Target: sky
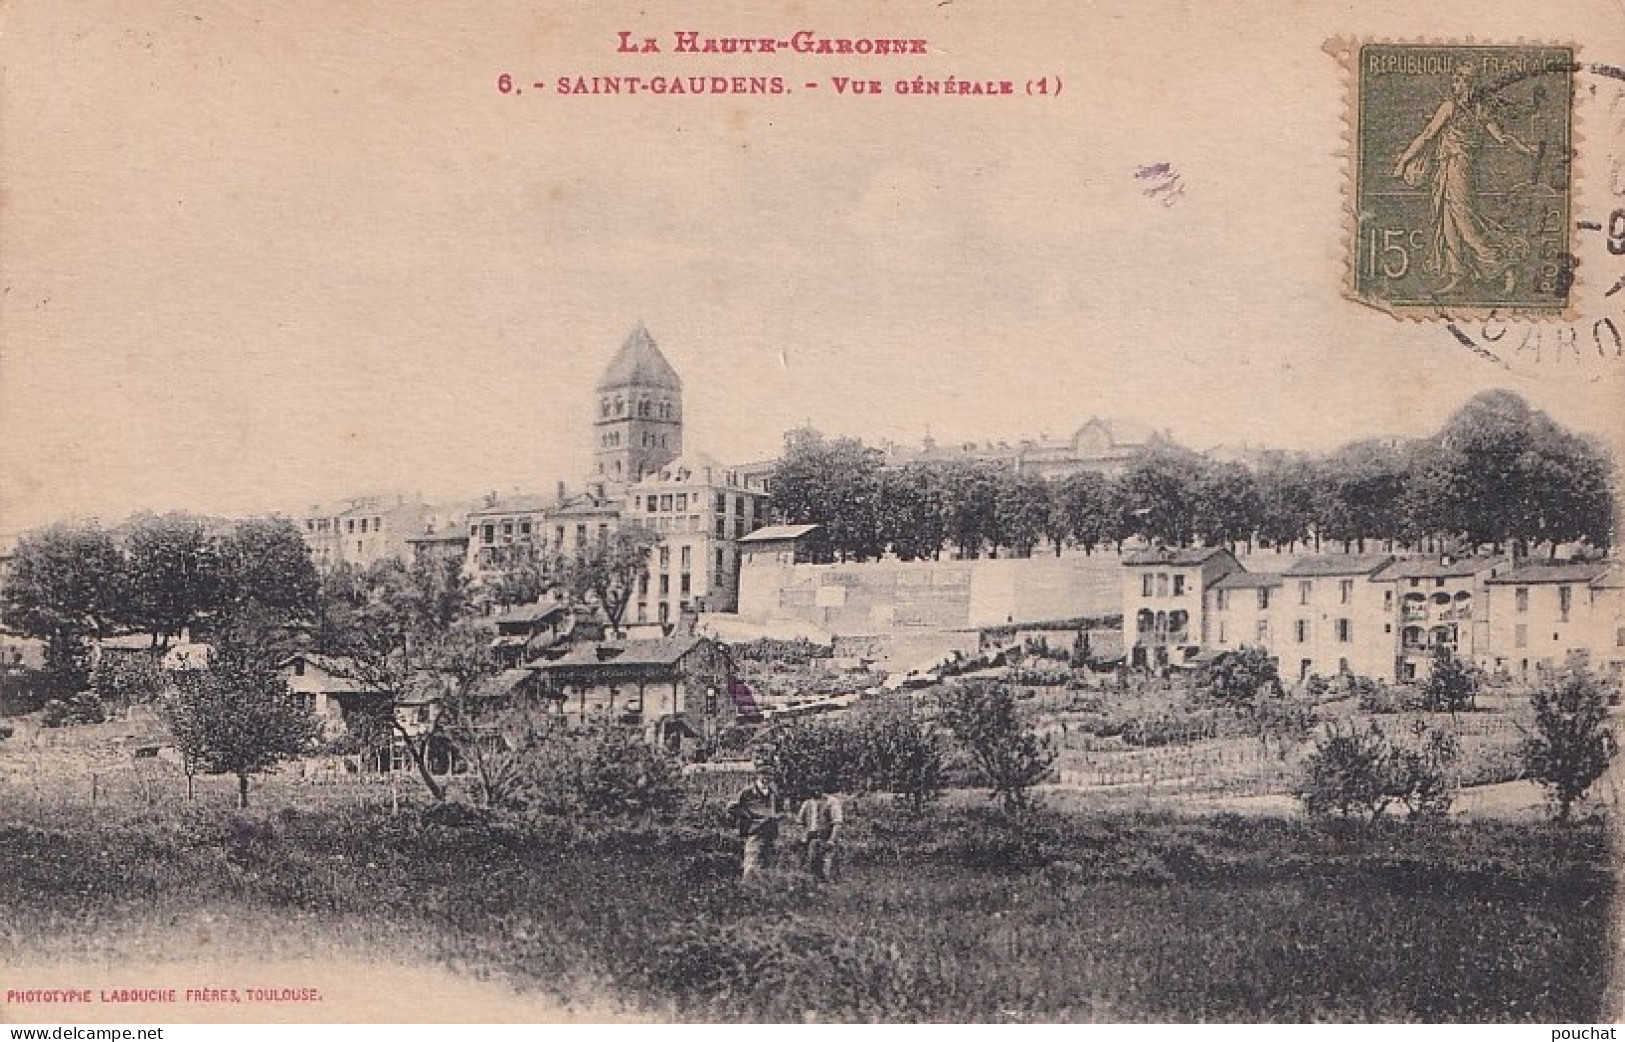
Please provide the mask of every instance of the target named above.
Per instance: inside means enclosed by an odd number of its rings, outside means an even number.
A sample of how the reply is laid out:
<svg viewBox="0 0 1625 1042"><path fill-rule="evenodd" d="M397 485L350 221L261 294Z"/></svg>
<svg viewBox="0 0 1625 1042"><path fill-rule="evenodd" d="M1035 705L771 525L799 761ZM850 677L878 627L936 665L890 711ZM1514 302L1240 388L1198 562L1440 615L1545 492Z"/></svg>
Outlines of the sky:
<svg viewBox="0 0 1625 1042"><path fill-rule="evenodd" d="M1579 350L1558 351L1559 326L1541 326L1542 352L1513 350L1538 327L1493 325L1504 365L1466 351L1437 321L1399 321L1345 299L1346 81L1323 45L1330 37L1511 39L1584 40L1586 57L1625 64L1625 20L1606 2L1527 3L1112 3L829 3L733 4L387 3L188 4L155 0L27 0L7 6L0 48L0 536L60 517L181 509L223 514L288 509L380 489L459 499L490 489L545 491L588 470L593 380L630 329L642 320L685 381L687 445L730 461L770 457L791 425L907 443L1066 435L1094 414L1135 418L1197 448L1230 443L1323 449L1357 436L1427 434L1475 391L1508 386L1571 427L1625 442L1625 360L1591 346L1594 325L1622 308L1600 290L1625 270L1597 233L1576 233L1582 276ZM617 55L619 29L670 45L673 33L927 38L927 57ZM1623 139L1619 82L1582 76L1582 197L1575 216L1607 223ZM560 75L784 75L793 93L775 97L561 97ZM897 97L892 82L908 75L1012 78L1016 97ZM1177 198L1150 197L1136 169L1164 162L1178 179ZM836 95L831 77L880 78L881 97ZM1060 95L1026 97L1024 84L1059 77ZM506 71L522 92L497 90Z"/></svg>

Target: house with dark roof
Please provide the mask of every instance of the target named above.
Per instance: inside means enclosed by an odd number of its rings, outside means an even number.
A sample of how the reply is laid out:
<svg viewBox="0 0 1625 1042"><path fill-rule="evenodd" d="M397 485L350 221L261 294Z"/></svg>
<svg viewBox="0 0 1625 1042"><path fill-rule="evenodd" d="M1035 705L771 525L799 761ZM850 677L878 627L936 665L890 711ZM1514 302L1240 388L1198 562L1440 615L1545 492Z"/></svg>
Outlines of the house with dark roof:
<svg viewBox="0 0 1625 1042"><path fill-rule="evenodd" d="M554 699L566 719L579 726L599 717L642 728L649 739L678 750L712 738L734 724L759 722L760 712L744 685L735 682L731 663L722 645L708 638L689 636L654 639L624 639L577 645L561 658L537 664L544 696Z"/></svg>
<svg viewBox="0 0 1625 1042"><path fill-rule="evenodd" d="M1243 568L1230 551L1223 548L1153 548L1126 554L1122 560L1123 582L1122 638L1131 668L1159 670L1186 664L1212 642L1206 608L1208 590L1224 577Z"/></svg>
<svg viewBox="0 0 1625 1042"><path fill-rule="evenodd" d="M1371 579L1394 561L1392 554L1321 554L1302 558L1284 570L1275 648L1284 680L1304 682L1312 675L1326 677L1344 675L1385 676L1394 664L1394 639L1390 598L1384 599L1385 587L1374 585Z"/></svg>
<svg viewBox="0 0 1625 1042"><path fill-rule="evenodd" d="M1381 589L1399 638L1394 647L1393 678L1402 681L1422 681L1430 674L1433 658L1441 646L1469 661L1484 665L1492 639L1486 602L1487 583L1512 567L1505 557L1435 555L1398 559L1376 573L1372 581Z"/></svg>
<svg viewBox="0 0 1625 1042"><path fill-rule="evenodd" d="M492 619L496 632L490 644L494 658L505 668L516 668L522 666L546 649L566 638L573 628L574 615L566 603L543 601L536 603L511 607Z"/></svg>
<svg viewBox="0 0 1625 1042"><path fill-rule="evenodd" d="M1228 573L1212 585L1207 598L1210 621L1211 649L1219 651L1233 651L1249 645L1274 651L1276 618L1281 606L1281 589L1285 581L1281 573L1253 572L1243 570Z"/></svg>
<svg viewBox="0 0 1625 1042"><path fill-rule="evenodd" d="M1489 648L1484 665L1497 672L1533 680L1565 667L1575 656L1596 667L1618 673L1625 654L1625 634L1620 617L1621 578L1617 566L1604 562L1552 564L1527 564L1503 571L1486 582Z"/></svg>

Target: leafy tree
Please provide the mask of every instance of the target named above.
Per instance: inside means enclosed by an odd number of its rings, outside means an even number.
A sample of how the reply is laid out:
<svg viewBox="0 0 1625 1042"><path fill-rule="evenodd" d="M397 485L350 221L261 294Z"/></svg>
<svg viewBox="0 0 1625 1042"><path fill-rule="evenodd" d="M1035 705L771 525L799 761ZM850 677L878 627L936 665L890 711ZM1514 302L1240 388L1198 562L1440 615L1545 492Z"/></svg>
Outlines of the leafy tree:
<svg viewBox="0 0 1625 1042"><path fill-rule="evenodd" d="M105 705L126 706L153 702L162 695L167 685L161 662L154 654L134 654L102 655L91 673L90 683L97 696Z"/></svg>
<svg viewBox="0 0 1625 1042"><path fill-rule="evenodd" d="M999 524L998 497L1005 470L996 464L978 460L954 460L939 466L939 472L943 488L945 526L947 538L956 548L961 557L974 558L990 547L996 550L1002 541Z"/></svg>
<svg viewBox="0 0 1625 1042"><path fill-rule="evenodd" d="M1573 806L1604 773L1617 750L1617 743L1606 719L1605 700L1599 680L1588 671L1575 667L1553 682L1543 685L1530 696L1536 715L1536 732L1524 741L1520 753L1529 775L1546 787L1557 808L1558 821L1569 822Z"/></svg>
<svg viewBox="0 0 1625 1042"><path fill-rule="evenodd" d="M1010 546L1016 557L1029 557L1033 549L1048 529L1051 506L1051 491L1047 482L1039 477L1021 475L1001 470L996 484L994 509L995 521L993 544Z"/></svg>
<svg viewBox="0 0 1625 1042"><path fill-rule="evenodd" d="M659 535L644 526L629 523L610 533L606 537L578 549L576 556L563 567L562 583L578 601L593 600L603 610L612 630L618 633L630 599L640 582L649 576L649 553L661 541Z"/></svg>
<svg viewBox="0 0 1625 1042"><path fill-rule="evenodd" d="M1192 522L1194 530L1207 546L1216 546L1251 541L1263 520L1263 504L1258 485L1251 472L1239 463L1210 463L1199 470L1194 490L1195 498Z"/></svg>
<svg viewBox="0 0 1625 1042"><path fill-rule="evenodd" d="M1373 721L1365 729L1333 722L1305 764L1305 782L1300 797L1309 815L1318 818L1334 817L1358 823L1364 832L1395 803L1404 804L1413 818L1438 817L1447 811L1453 799L1452 767L1459 754L1459 745L1450 733L1422 726L1417 731L1418 744L1409 748L1393 741Z"/></svg>
<svg viewBox="0 0 1625 1042"><path fill-rule="evenodd" d="M543 813L582 819L622 818L669 812L679 806L682 794L678 762L671 754L642 740L636 732L601 719L578 731L566 727L555 718L529 717L524 735L515 740L511 774L506 782L507 802Z"/></svg>
<svg viewBox="0 0 1625 1042"><path fill-rule="evenodd" d="M70 695L83 691L91 681L90 647L78 631L63 629L52 632L46 639L43 666L43 687L46 693L59 696Z"/></svg>
<svg viewBox="0 0 1625 1042"><path fill-rule="evenodd" d="M175 694L164 703L163 713L184 758L211 773L233 774L238 779L238 806L248 807L250 777L311 749L318 737L318 725L311 711L289 693L284 675L247 657L220 652L210 668L183 678Z"/></svg>
<svg viewBox="0 0 1625 1042"><path fill-rule="evenodd" d="M1084 471L1061 478L1055 488L1055 508L1066 536L1090 554L1102 544L1113 542L1120 538L1124 512L1121 491L1112 479L1094 472Z"/></svg>
<svg viewBox="0 0 1625 1042"><path fill-rule="evenodd" d="M1195 532L1195 503L1204 461L1194 453L1170 446L1158 446L1143 451L1120 480L1126 530L1152 541L1179 546L1188 545Z"/></svg>
<svg viewBox="0 0 1625 1042"><path fill-rule="evenodd" d="M850 726L860 743L857 770L864 788L893 793L912 816L920 817L929 805L940 797L945 787L945 753L937 732L914 711L912 700L904 698L871 707L854 715Z"/></svg>
<svg viewBox="0 0 1625 1042"><path fill-rule="evenodd" d="M242 520L220 540L216 551L219 569L219 610L222 625L246 624L252 618L267 626L285 626L312 622L317 617L322 585L308 548L294 523L285 517Z"/></svg>
<svg viewBox="0 0 1625 1042"><path fill-rule="evenodd" d="M793 721L774 727L759 740L756 747L756 757L759 768L770 777L785 796L792 799L804 798L817 792L844 792L855 785L860 773L861 751L854 735L842 724L829 721Z"/></svg>
<svg viewBox="0 0 1625 1042"><path fill-rule="evenodd" d="M879 471L877 538L903 561L931 559L938 556L947 537L943 482L937 469L924 464L912 463L900 468Z"/></svg>
<svg viewBox="0 0 1625 1042"><path fill-rule="evenodd" d="M1260 694L1266 691L1280 691L1281 684L1276 663L1264 648L1254 646L1245 646L1236 651L1221 653L1203 669L1200 682L1214 703L1240 709L1251 709L1257 704Z"/></svg>
<svg viewBox="0 0 1625 1042"><path fill-rule="evenodd" d="M490 548L492 558L482 582L484 595L499 608L535 603L556 587L556 580L562 569L562 562L548 555L534 542L528 540Z"/></svg>
<svg viewBox="0 0 1625 1042"><path fill-rule="evenodd" d="M1048 777L1057 754L1051 739L1039 736L1019 712L1013 688L1000 682L974 681L949 686L942 695L941 709L943 722L972 758L991 789L990 796L1000 803L1005 812L1019 818L1032 806L1032 787Z"/></svg>
<svg viewBox="0 0 1625 1042"><path fill-rule="evenodd" d="M783 523L822 525L828 538L828 549L843 560L868 560L879 556L884 549L879 510L881 453L852 438L828 439L812 428L801 428L786 433L785 450L772 478L774 516Z"/></svg>
<svg viewBox="0 0 1625 1042"><path fill-rule="evenodd" d="M152 635L154 646L167 647L169 640L220 605L222 574L218 545L211 539L201 518L175 513L161 516L149 514L137 515L127 523L126 547L128 580L123 616L129 624Z"/></svg>
<svg viewBox="0 0 1625 1042"><path fill-rule="evenodd" d="M1320 482L1313 463L1308 458L1280 453L1267 455L1255 476L1259 498L1258 538L1265 544L1280 549L1289 549L1298 543L1308 541L1318 516Z"/></svg>
<svg viewBox="0 0 1625 1042"><path fill-rule="evenodd" d="M1431 668L1422 688L1425 705L1429 710L1455 712L1474 708L1481 681L1479 671L1469 663L1458 657L1448 645L1442 643L1435 646L1432 657Z"/></svg>
<svg viewBox="0 0 1625 1042"><path fill-rule="evenodd" d="M1414 467L1408 454L1379 441L1355 442L1340 448L1327 459L1323 472L1326 481L1324 513L1317 526L1322 535L1348 545L1355 544L1363 553L1367 540L1400 539L1405 531L1404 504L1407 498L1407 480Z"/></svg>
<svg viewBox="0 0 1625 1042"><path fill-rule="evenodd" d="M0 593L0 620L20 634L46 640L45 687L56 695L81 691L88 681L88 650L85 638L109 635L121 611L125 585L125 561L111 535L93 523L60 523L26 533L19 541Z"/></svg>

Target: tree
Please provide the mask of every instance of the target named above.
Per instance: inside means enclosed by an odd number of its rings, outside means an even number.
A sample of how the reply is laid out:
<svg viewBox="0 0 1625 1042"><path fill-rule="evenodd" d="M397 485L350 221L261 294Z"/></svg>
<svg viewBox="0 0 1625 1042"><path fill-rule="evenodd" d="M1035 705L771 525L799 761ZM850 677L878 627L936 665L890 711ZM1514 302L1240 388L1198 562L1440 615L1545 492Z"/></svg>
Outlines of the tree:
<svg viewBox="0 0 1625 1042"><path fill-rule="evenodd" d="M1152 541L1183 547L1190 542L1195 530L1195 503L1202 470L1203 459L1192 452L1169 446L1159 446L1143 450L1121 479L1125 529Z"/></svg>
<svg viewBox="0 0 1625 1042"><path fill-rule="evenodd" d="M1433 652L1430 672L1422 687L1424 703L1429 710L1455 712L1474 708L1481 681L1479 671L1466 661L1458 657L1448 645L1441 643L1436 645Z"/></svg>
<svg viewBox="0 0 1625 1042"><path fill-rule="evenodd" d="M905 697L870 707L853 715L850 727L859 742L857 771L864 788L893 793L911 816L921 817L930 803L940 798L945 786L945 754L937 732L915 712L912 700Z"/></svg>
<svg viewBox="0 0 1625 1042"><path fill-rule="evenodd" d="M1103 475L1089 471L1083 471L1061 478L1055 489L1055 506L1066 535L1089 555L1100 545L1118 540L1122 535L1123 508L1121 491L1115 482Z"/></svg>
<svg viewBox="0 0 1625 1042"><path fill-rule="evenodd" d="M1403 504L1407 501L1407 482L1415 466L1409 453L1379 441L1365 441L1345 445L1328 457L1322 469L1325 482L1323 511L1316 527L1325 537L1357 546L1363 553L1367 539L1401 539L1405 529Z"/></svg>
<svg viewBox="0 0 1625 1042"><path fill-rule="evenodd" d="M1559 678L1538 688L1530 698L1536 714L1536 733L1525 739L1520 752L1529 775L1546 787L1556 805L1558 821L1569 822L1573 806L1603 774L1617 750L1617 743L1606 720L1605 701L1599 680L1586 669L1572 668Z"/></svg>
<svg viewBox="0 0 1625 1042"><path fill-rule="evenodd" d="M499 608L535 603L556 586L556 579L561 569L561 562L544 553L538 544L528 540L491 548L491 561L482 582L484 595Z"/></svg>
<svg viewBox="0 0 1625 1042"><path fill-rule="evenodd" d="M1051 491L1047 482L1040 477L1019 475L1008 471L1000 471L995 489L995 520L993 544L1010 546L1016 557L1029 557L1033 549L1048 529L1051 504Z"/></svg>
<svg viewBox="0 0 1625 1042"><path fill-rule="evenodd" d="M942 717L948 729L969 753L991 790L990 797L998 801L1005 812L1019 819L1032 805L1031 788L1048 777L1057 754L1050 738L1040 737L1019 712L1013 688L1000 682L974 681L949 686L942 695Z"/></svg>
<svg viewBox="0 0 1625 1042"><path fill-rule="evenodd" d="M885 547L880 532L879 506L881 453L852 438L827 439L813 428L804 427L785 433L785 451L772 476L773 514L781 523L822 525L828 538L828 549L842 560L868 560L879 556Z"/></svg>
<svg viewBox="0 0 1625 1042"><path fill-rule="evenodd" d="M167 647L170 640L202 616L215 610L220 602L222 576L218 545L209 537L202 519L176 512L162 516L139 514L127 523L126 547L128 580L123 616L126 623L151 634L154 647Z"/></svg>
<svg viewBox="0 0 1625 1042"><path fill-rule="evenodd" d="M219 652L210 668L184 678L175 693L164 703L163 714L185 759L211 773L233 774L238 780L238 807L248 807L250 777L311 749L320 732L312 712L290 694L284 676L247 656Z"/></svg>
<svg viewBox="0 0 1625 1042"><path fill-rule="evenodd" d="M1200 469L1194 490L1195 500L1192 521L1194 530L1207 546L1216 546L1251 541L1263 520L1263 504L1257 483L1250 471L1239 463L1209 463Z"/></svg>
<svg viewBox="0 0 1625 1042"><path fill-rule="evenodd" d="M216 551L219 571L219 613L222 626L245 624L251 618L273 626L309 623L316 619L322 584L308 548L295 525L286 518L241 520L219 543Z"/></svg>
<svg viewBox="0 0 1625 1042"><path fill-rule="evenodd" d="M26 533L19 539L0 594L0 617L6 625L26 636L48 639L57 634L104 636L110 633L120 611L124 582L124 558L111 535L92 523L59 523Z"/></svg>
<svg viewBox="0 0 1625 1042"><path fill-rule="evenodd" d="M1450 771L1459 755L1459 744L1450 733L1422 726L1416 730L1417 744L1408 747L1394 741L1372 721L1364 730L1335 722L1330 724L1305 764L1305 778L1300 798L1312 818L1334 817L1359 823L1362 831L1371 827L1395 802L1406 806L1412 818L1433 818L1445 814L1453 800L1454 786Z"/></svg>
<svg viewBox="0 0 1625 1042"><path fill-rule="evenodd" d="M987 548L996 549L1002 543L998 511L999 492L1005 472L999 465L982 460L954 460L940 466L939 473L942 484L946 536L963 558L976 558Z"/></svg>
<svg viewBox="0 0 1625 1042"><path fill-rule="evenodd" d="M1212 701L1218 704L1246 710L1254 707L1261 692L1268 690L1279 690L1281 686L1276 662L1264 648L1253 646L1245 646L1236 651L1222 653L1203 669L1200 681Z"/></svg>
<svg viewBox="0 0 1625 1042"><path fill-rule="evenodd" d="M1255 476L1259 498L1259 518L1256 535L1263 543L1277 549L1289 549L1297 543L1307 541L1316 522L1318 481L1313 462L1303 457L1273 452L1266 457Z"/></svg>
<svg viewBox="0 0 1625 1042"><path fill-rule="evenodd" d="M630 599L640 582L648 578L650 552L661 540L658 534L642 525L626 524L602 538L578 549L575 557L564 566L562 582L577 601L594 600L603 611L612 630L618 634Z"/></svg>
<svg viewBox="0 0 1625 1042"><path fill-rule="evenodd" d="M899 468L880 471L877 504L877 537L904 561L930 559L938 556L947 537L943 484L939 472L929 465L912 463Z"/></svg>

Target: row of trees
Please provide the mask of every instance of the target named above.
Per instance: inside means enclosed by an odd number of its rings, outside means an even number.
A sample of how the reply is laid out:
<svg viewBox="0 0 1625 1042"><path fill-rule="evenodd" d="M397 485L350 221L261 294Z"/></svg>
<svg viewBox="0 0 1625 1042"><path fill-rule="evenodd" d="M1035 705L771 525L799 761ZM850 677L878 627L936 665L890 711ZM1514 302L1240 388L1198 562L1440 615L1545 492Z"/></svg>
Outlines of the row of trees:
<svg viewBox="0 0 1625 1042"><path fill-rule="evenodd" d="M774 477L773 509L780 522L824 525L832 557L862 561L891 553L905 560L937 557L947 549L966 557L1006 552L1025 557L1041 544L1082 547L1087 553L1135 536L1170 545L1223 545L1254 541L1281 549L1330 541L1351 548L1377 540L1413 547L1434 541L1506 547L1521 555L1536 545L1584 539L1600 549L1609 545L1614 505L1612 460L1602 447L1561 427L1511 392L1493 390L1472 398L1432 437L1410 441L1361 441L1324 454L1263 452L1252 466L1216 461L1167 443L1150 445L1119 478L1085 471L1050 483L997 462L964 459L886 467L881 453L853 438L827 438L805 427L786 435L786 451Z"/></svg>

